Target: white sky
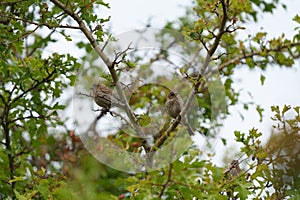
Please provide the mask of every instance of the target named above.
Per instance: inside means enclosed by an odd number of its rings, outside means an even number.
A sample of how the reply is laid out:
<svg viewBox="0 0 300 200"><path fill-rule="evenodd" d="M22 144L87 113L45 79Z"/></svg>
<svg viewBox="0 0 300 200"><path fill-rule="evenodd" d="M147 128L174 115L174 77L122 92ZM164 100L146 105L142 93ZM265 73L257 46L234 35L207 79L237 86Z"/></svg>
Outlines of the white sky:
<svg viewBox="0 0 300 200"><path fill-rule="evenodd" d="M233 138L233 134L234 130L240 130L246 132L254 126L264 133L269 133L272 123L270 119L271 115L270 108L271 105L280 105L289 104L293 106L300 104L300 78L299 63L291 69L280 68L275 65L264 72L258 70L249 72L247 69L239 69L234 76L237 81L235 87L244 90L243 94L250 91L256 103L261 104L265 110L264 115L264 120L260 124L258 115L254 108L250 108L250 111L246 112L238 107L234 109L231 116L223 123L224 127L221 133L224 137L229 138L229 145L235 145ZM144 28L149 18L152 17L151 24L154 28L159 28L163 26L167 20L174 20L178 17L184 15L184 9L180 5L189 5L191 1L184 0L154 0L150 1L142 0L129 0L125 1L115 0L109 0L111 9L104 13L112 16L111 21L112 32L118 34L140 28ZM270 38L281 35L283 31L288 38L292 36L296 23L291 20L298 12L300 15L300 4L298 0L291 0L286 2L288 9L286 10L281 8L276 10L273 15L269 14L265 14L257 23L247 26L246 34L253 34L260 30L264 26L263 30L269 33ZM266 78L264 86L260 86L260 73L267 77ZM222 157L223 148L219 148L216 153ZM243 121L239 116L239 111L243 112L245 118ZM242 95L241 99L247 99L247 95Z"/></svg>
<svg viewBox="0 0 300 200"><path fill-rule="evenodd" d="M112 29L115 34L120 34L127 31L131 31L135 29L144 28L147 23L149 18L152 17L151 24L154 25L154 28L159 28L163 26L167 20L175 20L177 16L182 16L185 12L182 6L191 4L191 0L150 0L128 0L124 1L116 0L110 0L109 2L111 9L107 12L111 17Z"/></svg>

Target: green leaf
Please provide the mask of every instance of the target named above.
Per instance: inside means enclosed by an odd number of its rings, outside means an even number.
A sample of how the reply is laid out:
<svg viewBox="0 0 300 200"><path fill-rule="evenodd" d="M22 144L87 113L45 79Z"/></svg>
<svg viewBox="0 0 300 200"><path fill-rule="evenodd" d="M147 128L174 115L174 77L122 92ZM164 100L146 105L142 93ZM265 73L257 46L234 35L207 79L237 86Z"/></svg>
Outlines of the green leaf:
<svg viewBox="0 0 300 200"><path fill-rule="evenodd" d="M246 58L246 63L250 68L254 68L255 67L255 63L252 58Z"/></svg>
<svg viewBox="0 0 300 200"><path fill-rule="evenodd" d="M267 3L263 2L264 6L265 6L263 11L266 12L274 13L273 12L273 11L276 7L275 4L271 3Z"/></svg>
<svg viewBox="0 0 300 200"><path fill-rule="evenodd" d="M103 38L104 34L104 33L102 29L100 27L95 33L95 34L97 37L97 41L102 42L105 40Z"/></svg>
<svg viewBox="0 0 300 200"><path fill-rule="evenodd" d="M77 76L75 75L70 75L67 77L70 81L70 85L73 86L75 85L76 80Z"/></svg>
<svg viewBox="0 0 300 200"><path fill-rule="evenodd" d="M126 61L126 65L130 68L134 68L138 65L134 62Z"/></svg>
<svg viewBox="0 0 300 200"><path fill-rule="evenodd" d="M37 133L40 134L45 134L47 131L47 125L45 124L41 124L39 128L37 129Z"/></svg>
<svg viewBox="0 0 300 200"><path fill-rule="evenodd" d="M49 183L48 180L41 180L38 186L37 187L38 190L41 194L44 199L49 199L49 198L51 194L51 193L48 187L49 187Z"/></svg>
<svg viewBox="0 0 300 200"><path fill-rule="evenodd" d="M65 35L65 39L68 41L72 41L72 37L68 35Z"/></svg>
<svg viewBox="0 0 300 200"><path fill-rule="evenodd" d="M111 18L111 16L107 17L109 18L100 19L100 23L103 24L101 23L109 22Z"/></svg>
<svg viewBox="0 0 300 200"><path fill-rule="evenodd" d="M258 105L257 105L256 109L258 113L260 118L260 122L262 122L263 118L263 113L264 109L262 108Z"/></svg>
<svg viewBox="0 0 300 200"><path fill-rule="evenodd" d="M62 105L57 102L56 102L54 106L51 108L54 110L62 110L67 106L63 105Z"/></svg>
<svg viewBox="0 0 300 200"><path fill-rule="evenodd" d="M263 75L260 76L261 85L264 85L265 80L265 76Z"/></svg>
<svg viewBox="0 0 300 200"><path fill-rule="evenodd" d="M268 153L266 151L262 151L256 154L256 155L259 160L263 160L268 157Z"/></svg>
<svg viewBox="0 0 300 200"><path fill-rule="evenodd" d="M271 111L274 112L279 113L279 106L271 106Z"/></svg>
<svg viewBox="0 0 300 200"><path fill-rule="evenodd" d="M60 188L56 188L54 192L53 192L57 198L58 199L64 200L75 199L74 196L75 193L70 190L71 189L64 185L67 184L62 182L61 185L62 183L63 187L61 186Z"/></svg>
<svg viewBox="0 0 300 200"><path fill-rule="evenodd" d="M283 109L282 110L282 117L289 109L290 111L291 107L290 105L284 105Z"/></svg>
<svg viewBox="0 0 300 200"><path fill-rule="evenodd" d="M110 8L109 3L106 3L102 0L97 0L96 3L97 4L103 5L105 7Z"/></svg>
<svg viewBox="0 0 300 200"><path fill-rule="evenodd" d="M300 16L298 14L293 18L293 22L294 21L300 24Z"/></svg>
<svg viewBox="0 0 300 200"><path fill-rule="evenodd" d="M15 194L17 199L20 200L28 200L28 198L26 196L22 195L15 189L14 192Z"/></svg>
<svg viewBox="0 0 300 200"><path fill-rule="evenodd" d="M255 37L254 40L255 41L259 43L266 37L267 33L265 32L258 32Z"/></svg>
<svg viewBox="0 0 300 200"><path fill-rule="evenodd" d="M296 112L298 114L299 114L300 108L300 106L297 106L293 108Z"/></svg>
<svg viewBox="0 0 300 200"><path fill-rule="evenodd" d="M227 144L227 140L225 138L221 138L222 142L224 145L225 147Z"/></svg>
<svg viewBox="0 0 300 200"><path fill-rule="evenodd" d="M251 183L246 183L248 184L239 184L236 189L238 192L238 198L239 196L241 200L247 199L247 198L250 193L249 189L247 188L250 187L251 187Z"/></svg>
<svg viewBox="0 0 300 200"><path fill-rule="evenodd" d="M138 121L141 126L145 127L145 126L149 125L150 121L151 123L151 118L147 115L145 114L140 115L138 117Z"/></svg>
<svg viewBox="0 0 300 200"><path fill-rule="evenodd" d="M138 184L133 184L135 185L128 186L127 189L129 192L133 194L134 193L136 192L134 191L140 188L140 185Z"/></svg>

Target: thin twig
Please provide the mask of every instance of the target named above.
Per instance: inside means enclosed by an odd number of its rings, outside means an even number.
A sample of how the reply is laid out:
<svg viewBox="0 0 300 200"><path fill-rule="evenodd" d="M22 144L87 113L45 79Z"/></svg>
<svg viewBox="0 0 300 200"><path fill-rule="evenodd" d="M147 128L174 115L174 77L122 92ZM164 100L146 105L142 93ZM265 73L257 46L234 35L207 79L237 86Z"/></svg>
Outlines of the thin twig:
<svg viewBox="0 0 300 200"><path fill-rule="evenodd" d="M49 29L56 28L62 28L66 29L64 28L73 29L79 29L81 28L77 26L65 25L56 25L45 23L43 23L31 21L27 19L16 17L8 15L2 15L0 12L0 16L6 18L22 21L33 25L36 25L37 27L44 26L48 27Z"/></svg>
<svg viewBox="0 0 300 200"><path fill-rule="evenodd" d="M254 56L258 56L263 52L259 51L254 51L252 52L247 54L245 53L242 55L241 55L229 60L230 61L225 62L219 66L217 70L220 71L230 65L233 64L239 63L240 61L245 59L248 58L252 58ZM285 49L289 49L291 47L295 47L300 46L300 42L296 42L288 45L283 45L278 48L272 48L263 50L267 53L273 52L277 52ZM215 70L214 72L216 72Z"/></svg>
<svg viewBox="0 0 300 200"><path fill-rule="evenodd" d="M130 127L134 129L134 127L125 117L118 113L114 111L110 111L110 114L111 112L112 116L116 116L120 118L121 120L125 121L125 123L129 125L130 126L132 126Z"/></svg>
<svg viewBox="0 0 300 200"><path fill-rule="evenodd" d="M51 2L52 2L66 13L75 20L78 24L82 32L86 37L89 41L92 46L99 56L103 61L107 67L110 73L116 87L117 91L122 103L124 103L125 107L125 111L130 120L134 126L135 128L136 133L139 135L145 136L145 135L142 130L137 124L137 120L129 105L124 92L121 85L120 86L118 75L114 67L114 61L113 61L103 52L101 47L98 44L95 38L79 15L73 12L70 7L66 6L64 3L59 0L51 0ZM150 145L148 143L145 143L145 149L149 148Z"/></svg>
<svg viewBox="0 0 300 200"><path fill-rule="evenodd" d="M172 170L172 166L173 166L171 162L168 167L168 175L166 180L162 186L162 188L159 194L158 195L159 198L161 198L168 185L171 180Z"/></svg>
<svg viewBox="0 0 300 200"><path fill-rule="evenodd" d="M177 117L171 124L169 127L156 142L152 147L151 146L150 152L156 151L164 142L169 136L172 131L174 131L180 122L181 118L185 115L191 106L192 102L199 90L202 90L205 85L202 79L203 73L204 75L211 60L212 55L214 54L220 42L221 38L225 32L225 27L227 19L227 6L224 1L225 0L221 0L223 15L220 23L219 30L218 34L215 37L214 41L212 45L208 51L205 59L200 69L201 73L198 75L196 84L194 85L194 89L190 94L180 113Z"/></svg>

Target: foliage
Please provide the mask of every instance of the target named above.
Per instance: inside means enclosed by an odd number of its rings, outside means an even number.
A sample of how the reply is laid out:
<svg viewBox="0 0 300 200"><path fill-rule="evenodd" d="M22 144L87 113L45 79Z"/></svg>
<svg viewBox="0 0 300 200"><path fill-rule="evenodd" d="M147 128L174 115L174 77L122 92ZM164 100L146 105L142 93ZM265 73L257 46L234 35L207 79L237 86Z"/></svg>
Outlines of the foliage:
<svg viewBox="0 0 300 200"><path fill-rule="evenodd" d="M161 163L156 157L146 156L147 163L139 173L120 172L101 164L93 158L85 148L84 138L80 137L67 127L68 119L64 116L72 95L69 86L74 86L76 81L81 81L79 87L90 88L92 80L102 77L107 85L115 88L125 106L124 109L101 110L100 114L95 110L95 119L88 129L93 131L93 141L102 141L95 131L100 119L120 119L121 129L110 131L106 139L114 144L120 149L134 153L143 161L143 154L159 155L158 149L169 143L177 136L181 137L185 129L180 123L180 118L186 116L198 133L202 133L205 138L215 139L221 125L219 121L229 115L229 108L239 103L240 92L234 89L232 76L238 67L247 67L252 70L259 69L264 70L273 65L290 68L300 56L299 26L294 29L298 31L292 39L285 38L284 32L279 38L267 39L267 32L258 32L245 38L241 36L248 22L258 21L258 17L264 13L273 13L278 6L286 6L277 0L272 1L238 0L234 1L224 0L195 1L192 8L187 8L187 13L176 22L168 22L163 30L155 36L162 49L151 54L134 51L130 46L119 51L108 45L118 40L103 27L111 19L99 16L99 9L109 9L109 4L102 1L79 1L53 0L49 1L0 1L1 56L0 65L0 182L0 199L200 199L298 199L300 195L299 163L299 138L300 108L286 105L282 108L278 106L272 106L274 125L272 134L266 144L262 144L261 137L263 133L254 128L246 134L236 130L234 134L236 141L241 144L239 156L224 166L217 166L212 162L213 152L208 155L200 151L193 145L186 149L172 163L157 170L147 170L154 164ZM181 91L185 105L180 116L173 120L162 120L164 116L162 110L167 94L174 85ZM52 43L59 43L58 34L85 54L53 53L48 54L46 51ZM177 65L169 79L156 72L155 64ZM122 77L128 75L134 80L133 84L120 84ZM178 63L173 64L173 51L185 58ZM138 85L142 79L147 83L132 93L132 85ZM150 139L134 137L131 132L145 133ZM262 121L263 109L258 105L254 105ZM80 32L84 39L77 42L74 32ZM209 89L210 83L216 91L224 89L224 93L214 93ZM254 102L244 104L244 110L251 109ZM212 72L219 72L221 82L217 81ZM189 109L194 101L199 109ZM152 82L163 83L167 87L160 87ZM102 152L104 147L99 145L95 150ZM106 68L99 67L99 57ZM183 77L182 81L178 85L178 74ZM267 77L261 76L260 80L262 85ZM300 24L298 14L293 20ZM187 38L183 46L181 35ZM122 164L127 165L125 156ZM223 144L226 144L226 138L222 138ZM82 80L75 76L79 74Z"/></svg>

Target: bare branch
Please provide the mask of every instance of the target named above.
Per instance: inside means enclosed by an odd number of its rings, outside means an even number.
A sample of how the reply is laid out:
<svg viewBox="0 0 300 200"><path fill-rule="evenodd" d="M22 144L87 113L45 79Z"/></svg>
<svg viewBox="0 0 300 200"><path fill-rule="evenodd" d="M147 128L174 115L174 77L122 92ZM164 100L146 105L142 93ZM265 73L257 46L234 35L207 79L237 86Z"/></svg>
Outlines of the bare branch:
<svg viewBox="0 0 300 200"><path fill-rule="evenodd" d="M116 116L120 118L121 120L125 121L125 123L129 125L130 126L132 126L130 127L134 129L135 128L125 117L118 113L113 111L110 111L110 112L112 116Z"/></svg>
<svg viewBox="0 0 300 200"><path fill-rule="evenodd" d="M113 68L115 67L113 66L120 64L118 63L124 62L123 58L120 60L118 60L120 57L124 55L127 51L132 50L134 49L130 47L132 43L130 43L126 49L120 52L115 52L115 58L114 58L112 66L109 66Z"/></svg>
<svg viewBox="0 0 300 200"><path fill-rule="evenodd" d="M123 90L118 80L118 76L116 71L114 67L114 61L110 60L110 59L103 51L98 44L92 33L84 22L78 14L73 12L70 8L59 0L51 0L51 3L52 2L66 13L75 20L78 24L80 28L80 29L89 41L92 46L103 61L108 68L109 71L111 75L122 103L124 103L125 107L125 111L133 125L134 125L136 133L139 135L145 136L145 135L140 127L138 126L136 117L135 116L131 110ZM147 142L147 147L144 148L149 148L150 145Z"/></svg>
<svg viewBox="0 0 300 200"><path fill-rule="evenodd" d="M101 50L101 51L105 51L104 50L108 44L110 40L111 36L112 37L111 33L108 38L104 44Z"/></svg>
<svg viewBox="0 0 300 200"><path fill-rule="evenodd" d="M80 95L82 96L91 97L93 98L93 96L92 95L79 92L78 93L77 95L81 96Z"/></svg>

